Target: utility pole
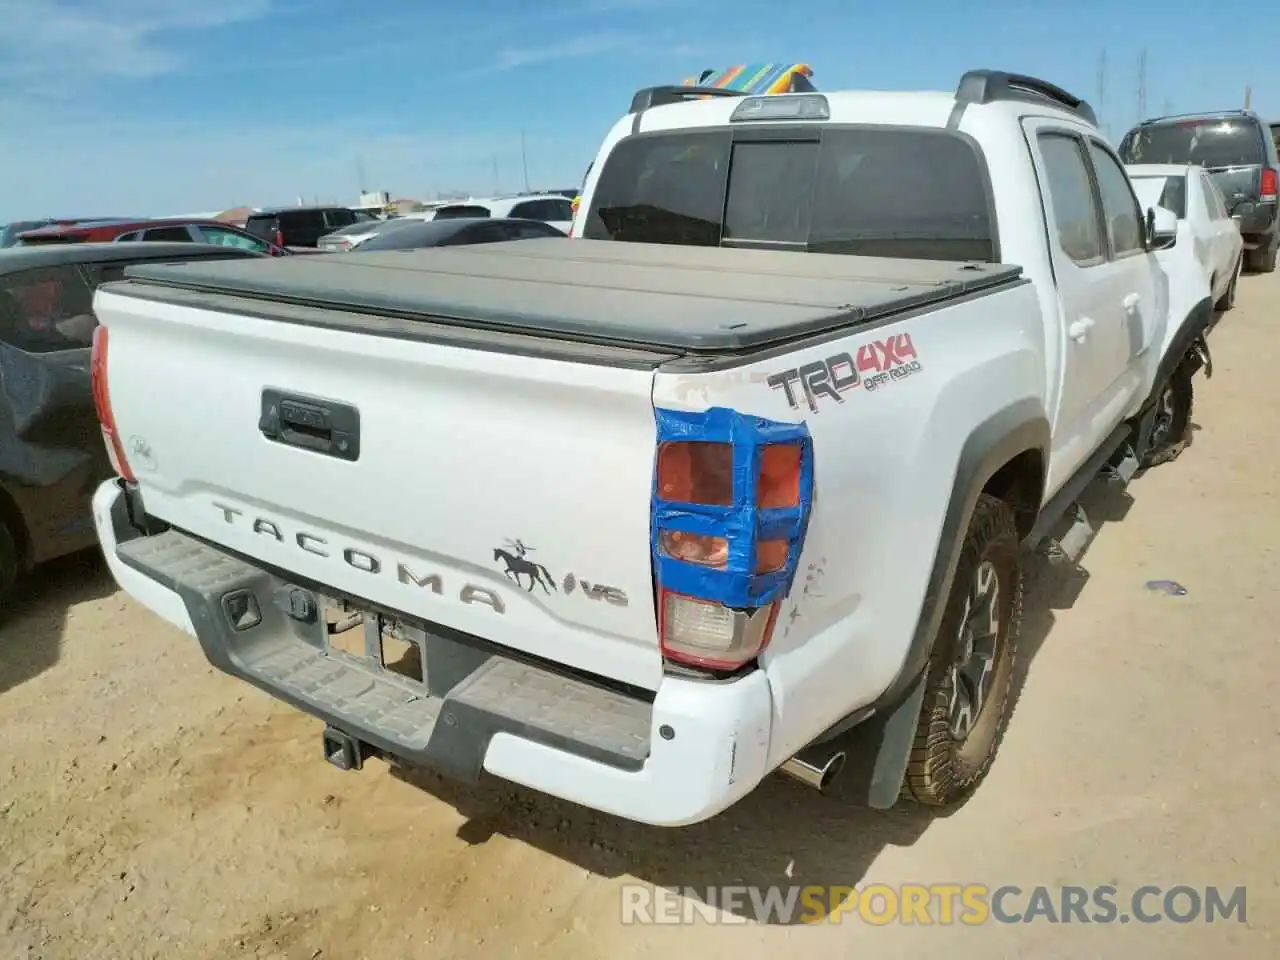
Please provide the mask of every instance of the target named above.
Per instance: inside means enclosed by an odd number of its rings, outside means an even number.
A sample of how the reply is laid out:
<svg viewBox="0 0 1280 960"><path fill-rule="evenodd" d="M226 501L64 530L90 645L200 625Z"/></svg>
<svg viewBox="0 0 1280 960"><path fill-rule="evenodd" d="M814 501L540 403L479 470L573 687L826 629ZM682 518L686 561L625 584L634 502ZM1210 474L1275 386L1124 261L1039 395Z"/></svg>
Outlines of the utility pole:
<svg viewBox="0 0 1280 960"><path fill-rule="evenodd" d="M492 154L492 161L494 188L494 194L497 195L501 194L498 162L496 154Z"/></svg>
<svg viewBox="0 0 1280 960"><path fill-rule="evenodd" d="M1103 118L1103 126L1104 134L1109 134L1109 125L1105 119L1106 114L1105 107L1107 68L1107 54L1105 47L1101 52L1098 60L1097 75L1097 112L1099 117Z"/></svg>
<svg viewBox="0 0 1280 960"><path fill-rule="evenodd" d="M1144 47L1139 56L1138 65L1138 83L1137 96L1138 122L1147 119L1147 82L1146 78L1147 64L1147 51Z"/></svg>
<svg viewBox="0 0 1280 960"><path fill-rule="evenodd" d="M530 191L525 135L523 129L520 136L521 146L521 153L523 172L524 190L527 195Z"/></svg>
<svg viewBox="0 0 1280 960"><path fill-rule="evenodd" d="M1251 107L1251 102L1252 86L1248 84L1245 88L1244 99L1244 109L1248 111Z"/></svg>

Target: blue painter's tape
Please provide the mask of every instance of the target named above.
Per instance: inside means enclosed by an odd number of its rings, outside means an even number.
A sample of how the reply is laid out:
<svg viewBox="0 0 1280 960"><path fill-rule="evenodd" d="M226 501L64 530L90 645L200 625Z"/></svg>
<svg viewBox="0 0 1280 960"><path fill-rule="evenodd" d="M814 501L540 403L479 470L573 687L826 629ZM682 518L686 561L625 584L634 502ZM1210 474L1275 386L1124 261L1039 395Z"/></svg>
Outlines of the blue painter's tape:
<svg viewBox="0 0 1280 960"><path fill-rule="evenodd" d="M739 608L761 607L787 594L793 583L812 506L813 490L813 446L807 423L789 424L746 415L719 406L699 413L656 408L658 442L717 442L730 444L733 452L733 503L727 506L691 504L663 500L655 482L652 497L651 548L660 583L669 590ZM800 501L795 507L761 509L756 504L761 461L765 446L790 442L801 447ZM711 568L667 556L660 543L663 530L722 537L729 542L729 554L724 568ZM781 539L788 542L787 560L782 569L761 575L754 572L757 543Z"/></svg>

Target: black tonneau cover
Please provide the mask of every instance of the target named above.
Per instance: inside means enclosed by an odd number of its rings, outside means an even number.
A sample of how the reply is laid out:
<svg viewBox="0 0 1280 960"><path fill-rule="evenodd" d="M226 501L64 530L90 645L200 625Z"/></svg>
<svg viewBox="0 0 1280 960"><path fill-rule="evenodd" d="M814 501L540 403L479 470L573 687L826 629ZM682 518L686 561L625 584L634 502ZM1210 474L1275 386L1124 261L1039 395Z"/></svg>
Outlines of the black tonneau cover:
<svg viewBox="0 0 1280 960"><path fill-rule="evenodd" d="M1022 269L1013 265L873 258L801 252L733 249L550 238L448 248L292 257L250 262L204 262L173 266L148 265L128 268L125 276L148 281L147 298L164 297L154 284L216 294L530 334L690 351L739 351L889 315L1016 280ZM128 285L113 284L113 291L129 294Z"/></svg>

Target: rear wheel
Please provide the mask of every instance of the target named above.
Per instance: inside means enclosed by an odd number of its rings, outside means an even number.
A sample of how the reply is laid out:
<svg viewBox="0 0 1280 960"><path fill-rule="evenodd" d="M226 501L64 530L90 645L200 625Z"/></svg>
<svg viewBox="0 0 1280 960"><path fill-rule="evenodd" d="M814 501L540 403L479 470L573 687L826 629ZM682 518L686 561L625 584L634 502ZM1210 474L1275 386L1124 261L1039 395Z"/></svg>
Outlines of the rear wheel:
<svg viewBox="0 0 1280 960"><path fill-rule="evenodd" d="M904 797L929 806L944 806L962 799L975 790L990 768L1007 723L1022 609L1023 574L1019 558L1019 539L1011 506L984 493L976 504L926 675L924 700L902 791Z"/></svg>
<svg viewBox="0 0 1280 960"><path fill-rule="evenodd" d="M1247 252L1249 270L1260 273L1270 273L1275 271L1277 263L1277 254L1280 244L1273 237L1268 246L1255 249Z"/></svg>
<svg viewBox="0 0 1280 960"><path fill-rule="evenodd" d="M11 596L19 572L20 560L16 537L0 515L0 611L4 608Z"/></svg>
<svg viewBox="0 0 1280 960"><path fill-rule="evenodd" d="M1177 367L1162 391L1156 407L1155 415L1148 444L1142 460L1142 467L1147 468L1174 459L1183 451L1189 434L1194 396L1193 381L1187 366L1184 362Z"/></svg>

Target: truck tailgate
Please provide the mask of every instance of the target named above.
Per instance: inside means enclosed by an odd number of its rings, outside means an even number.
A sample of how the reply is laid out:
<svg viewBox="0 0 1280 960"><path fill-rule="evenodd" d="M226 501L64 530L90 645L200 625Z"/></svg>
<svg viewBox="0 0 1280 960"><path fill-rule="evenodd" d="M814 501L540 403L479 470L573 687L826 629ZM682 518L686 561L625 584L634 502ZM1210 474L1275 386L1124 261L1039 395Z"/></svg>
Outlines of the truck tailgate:
<svg viewBox="0 0 1280 960"><path fill-rule="evenodd" d="M240 309L205 309L131 295L127 286L100 289L94 307L109 335L108 372L111 409L148 512L182 530L343 594L453 628L505 647L639 687L656 690L662 670L652 594L649 536L655 425L651 403L652 369L607 367L265 320L244 300Z"/></svg>

